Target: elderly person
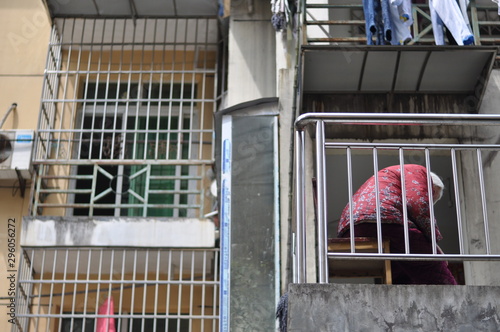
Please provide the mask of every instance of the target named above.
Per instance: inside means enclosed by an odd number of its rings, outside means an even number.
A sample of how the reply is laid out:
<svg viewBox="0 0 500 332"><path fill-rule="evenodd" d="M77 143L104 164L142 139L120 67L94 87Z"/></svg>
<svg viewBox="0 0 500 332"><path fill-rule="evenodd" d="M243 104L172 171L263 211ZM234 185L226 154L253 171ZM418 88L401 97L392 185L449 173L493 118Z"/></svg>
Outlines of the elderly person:
<svg viewBox="0 0 500 332"><path fill-rule="evenodd" d="M425 167L418 165L408 164L403 166L405 171L406 207L403 207L401 180L401 169L399 165L387 167L378 172L378 184L382 238L390 240L390 247L391 253L405 253L403 208L407 209L407 218L409 237L410 252L416 254L430 254L433 252L431 236L434 231L436 241L442 240L442 236L436 222L435 228L431 229L427 175L427 171ZM343 210L338 228L338 237L350 237L350 226L354 223L354 233L356 237L377 237L377 209L375 187L375 177L371 176L355 193L352 200L352 220L350 220L350 212L349 203ZM393 284L457 284L445 261L392 261ZM442 196L444 185L437 175L431 172L432 188L432 196L434 205ZM437 252L442 253L438 246Z"/></svg>

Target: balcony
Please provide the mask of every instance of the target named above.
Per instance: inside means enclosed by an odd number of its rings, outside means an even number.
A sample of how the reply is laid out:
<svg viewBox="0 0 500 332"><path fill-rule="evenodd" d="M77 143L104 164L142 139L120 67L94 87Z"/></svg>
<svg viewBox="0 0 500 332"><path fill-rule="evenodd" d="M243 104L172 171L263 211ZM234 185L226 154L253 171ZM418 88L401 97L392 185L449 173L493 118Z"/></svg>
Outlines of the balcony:
<svg viewBox="0 0 500 332"><path fill-rule="evenodd" d="M367 45L367 40L365 29L365 19L361 1L345 0L314 1L306 0L302 2L303 21L304 25L303 35L307 45L335 45L339 46L358 45ZM500 21L498 13L498 7L494 2L486 0L472 0L469 5L468 14L470 24L475 40L475 45L498 45L500 41ZM411 29L413 39L406 45L435 45L432 28L431 17L429 10L429 4L414 2L411 11L413 22Z"/></svg>
<svg viewBox="0 0 500 332"><path fill-rule="evenodd" d="M296 120L296 214L294 260L294 283L289 288L289 328L301 330L335 330L342 326L347 330L360 330L362 326L371 326L370 331L382 331L389 326L407 327L408 332L418 324L425 324L427 330L435 330L450 323L447 319L454 316L454 326L475 326L477 310L485 312L487 306L498 302L492 298L499 295L497 272L500 260L500 247L494 239L498 237L496 202L499 180L494 164L500 148L496 138L500 123L500 115L415 114L329 113L305 113ZM446 187L444 198L435 205L430 204L430 214L434 215L444 237L439 244L444 253L416 254L407 249L404 253L385 252L382 245L383 231L377 231L375 237L378 244L374 252L367 252L356 249L352 233L348 252L334 252L328 249L328 239L336 237L338 219L351 196L364 181L384 167L405 164L420 164L440 175ZM446 260L459 285L453 286L370 285L374 280L356 280L356 275L348 281L334 279L332 271L346 261L359 263L387 261L425 261ZM412 316L412 312L435 312L427 318L423 315ZM373 138L372 133L385 133L384 137ZM484 321L490 322L492 316L485 314ZM475 314L461 316L461 310ZM313 186L313 177L317 182L317 190ZM356 310L362 307L366 315ZM433 248L437 239L432 237ZM409 248L408 238L404 247ZM353 286L345 283L360 283Z"/></svg>
<svg viewBox="0 0 500 332"><path fill-rule="evenodd" d="M193 247L211 247L215 246L216 226L209 217L216 209L214 191L209 190L216 177L212 170L214 155L212 116L217 106L218 53L221 47L216 19L212 17L143 19L119 18L57 18L54 23L48 54L33 163L36 169L31 216L26 219L25 245L115 245ZM144 236L141 244L130 242L138 231L148 234L171 234L155 240L153 236ZM113 225L124 231L123 236L113 236ZM93 233L83 227L84 221L95 226ZM45 238L40 234L58 234L57 238ZM188 232L194 237L175 235ZM54 232L54 227L63 231L64 235Z"/></svg>
<svg viewBox="0 0 500 332"><path fill-rule="evenodd" d="M490 1L472 1L470 7L470 21L477 44L470 46L434 45L428 4L413 4L412 10L414 23L411 28L413 39L405 45L366 45L365 23L361 2L345 1L332 1L321 3L306 1L304 5L301 53L300 61L301 73L300 89L302 93L301 112L357 112L369 105L372 112L399 112L431 113L446 109L446 113L476 113L480 110L485 90L492 70L496 67L498 42L500 42L498 8Z"/></svg>

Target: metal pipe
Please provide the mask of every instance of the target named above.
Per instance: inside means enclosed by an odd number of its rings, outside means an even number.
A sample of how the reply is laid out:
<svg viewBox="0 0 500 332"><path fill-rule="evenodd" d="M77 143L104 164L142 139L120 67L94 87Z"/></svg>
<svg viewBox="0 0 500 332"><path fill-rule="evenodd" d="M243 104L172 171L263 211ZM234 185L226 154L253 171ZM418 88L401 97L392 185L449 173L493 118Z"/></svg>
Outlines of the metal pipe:
<svg viewBox="0 0 500 332"><path fill-rule="evenodd" d="M324 143L325 141L325 130L323 121L319 121L316 125L316 154L317 196L317 214L318 218L317 223L317 232L318 236L317 251L318 259L319 281L321 283L328 283L328 271L327 248L327 231L326 208L326 167Z"/></svg>
<svg viewBox="0 0 500 332"><path fill-rule="evenodd" d="M304 133L301 131L297 131L295 137L295 145L296 151L295 155L296 161L296 207L297 214L296 215L297 220L296 229L296 246L295 257L297 269L294 275L294 283L304 283L306 274L306 262L305 264L306 251L305 242L306 244L305 225L305 221L306 215L305 215L304 172L305 168L304 147Z"/></svg>
<svg viewBox="0 0 500 332"><path fill-rule="evenodd" d="M405 207L407 206L407 199L406 188L404 162L404 152L401 147L399 150L399 155L401 171L401 184L402 202L402 206ZM408 254L410 253L409 243L409 239L408 216L408 208L403 208L403 216L404 224L403 222L404 232L405 253Z"/></svg>
<svg viewBox="0 0 500 332"><path fill-rule="evenodd" d="M17 108L17 103L12 103L8 110L7 110L5 114L0 122L0 129L1 129L6 121L7 118L11 112L16 110Z"/></svg>

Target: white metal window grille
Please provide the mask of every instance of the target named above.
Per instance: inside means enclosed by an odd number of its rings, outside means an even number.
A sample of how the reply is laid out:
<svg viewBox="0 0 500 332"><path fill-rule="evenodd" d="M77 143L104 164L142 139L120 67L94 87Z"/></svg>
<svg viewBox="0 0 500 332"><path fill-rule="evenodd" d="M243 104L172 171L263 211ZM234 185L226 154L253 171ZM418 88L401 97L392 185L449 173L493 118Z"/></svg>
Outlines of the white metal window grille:
<svg viewBox="0 0 500 332"><path fill-rule="evenodd" d="M307 269L306 259L316 258L318 263L318 280L321 284L329 280L328 261L337 258L358 259L362 257L367 259L444 260L460 262L500 260L500 246L493 240L498 228L492 217L496 214L496 198L499 178L494 163L500 149L497 137L500 124L500 115L438 114L308 113L297 118L295 137L297 177L295 181L296 197L296 247L294 261L294 280L301 283L306 281ZM405 235L406 253L383 253L380 213L380 201L377 201L377 229L378 253L357 252L353 243L355 234L351 233L350 252L345 253L327 252L327 238L337 232L330 230L328 221L338 218L346 203L352 204L351 197L361 184L385 166L419 164L426 167L429 172L440 168L447 169L449 175L445 182L447 200L450 204L448 214L440 225L442 231L443 224L451 223L455 232L447 235L454 243L455 249L442 255L437 252L435 234L431 235L433 246L436 250L431 254L414 254L409 251L408 234ZM308 213L314 198L308 197L306 188L311 188L313 177L317 182L317 226L316 236L317 250L315 254L306 254L308 224L314 221ZM313 152L306 149L308 139L312 142L315 156L314 170L306 168L305 159ZM353 139L352 134L360 128L378 137L378 141L374 138ZM327 204L327 188L329 195L336 197L333 204ZM333 154L335 161L326 168L326 159ZM327 187L329 177L338 179L334 186ZM429 214L435 216L434 204L429 204ZM432 230L436 221L430 217ZM343 194L344 199L338 199L339 192ZM394 135L395 139L388 139L387 135ZM365 172L358 171L362 167L366 168ZM333 211L338 211L332 215L327 215Z"/></svg>
<svg viewBox="0 0 500 332"><path fill-rule="evenodd" d="M218 101L219 55L224 46L219 40L218 20L214 18L130 19L71 19L55 19L48 55L34 162L38 168L32 213L50 215L200 217L211 211L212 200L208 194L211 170L214 159L213 130L213 117Z"/></svg>
<svg viewBox="0 0 500 332"><path fill-rule="evenodd" d="M149 331L168 332L207 331L218 331L218 281L219 249L181 250L159 249L48 248L24 248L22 260L19 271L19 291L17 295L17 307L16 324L11 331L31 331L64 332L95 331L98 325L113 322L117 331L124 332ZM112 298L112 304L107 310L105 306L110 304Z"/></svg>

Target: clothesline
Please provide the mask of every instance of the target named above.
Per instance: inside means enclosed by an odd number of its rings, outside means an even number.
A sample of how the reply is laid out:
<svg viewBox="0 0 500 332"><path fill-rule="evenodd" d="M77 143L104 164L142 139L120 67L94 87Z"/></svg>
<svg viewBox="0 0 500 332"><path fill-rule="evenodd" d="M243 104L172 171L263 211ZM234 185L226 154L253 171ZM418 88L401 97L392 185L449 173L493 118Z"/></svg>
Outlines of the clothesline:
<svg viewBox="0 0 500 332"><path fill-rule="evenodd" d="M413 23L411 12L411 0L363 0L363 8L366 24L367 44L386 45L384 44L403 45L412 40L412 37L410 28ZM445 35L447 35L449 44L466 45L474 44L474 37L471 31L469 20L467 14L467 8L469 4L469 0L429 0L429 5L434 37L436 45L445 45Z"/></svg>

